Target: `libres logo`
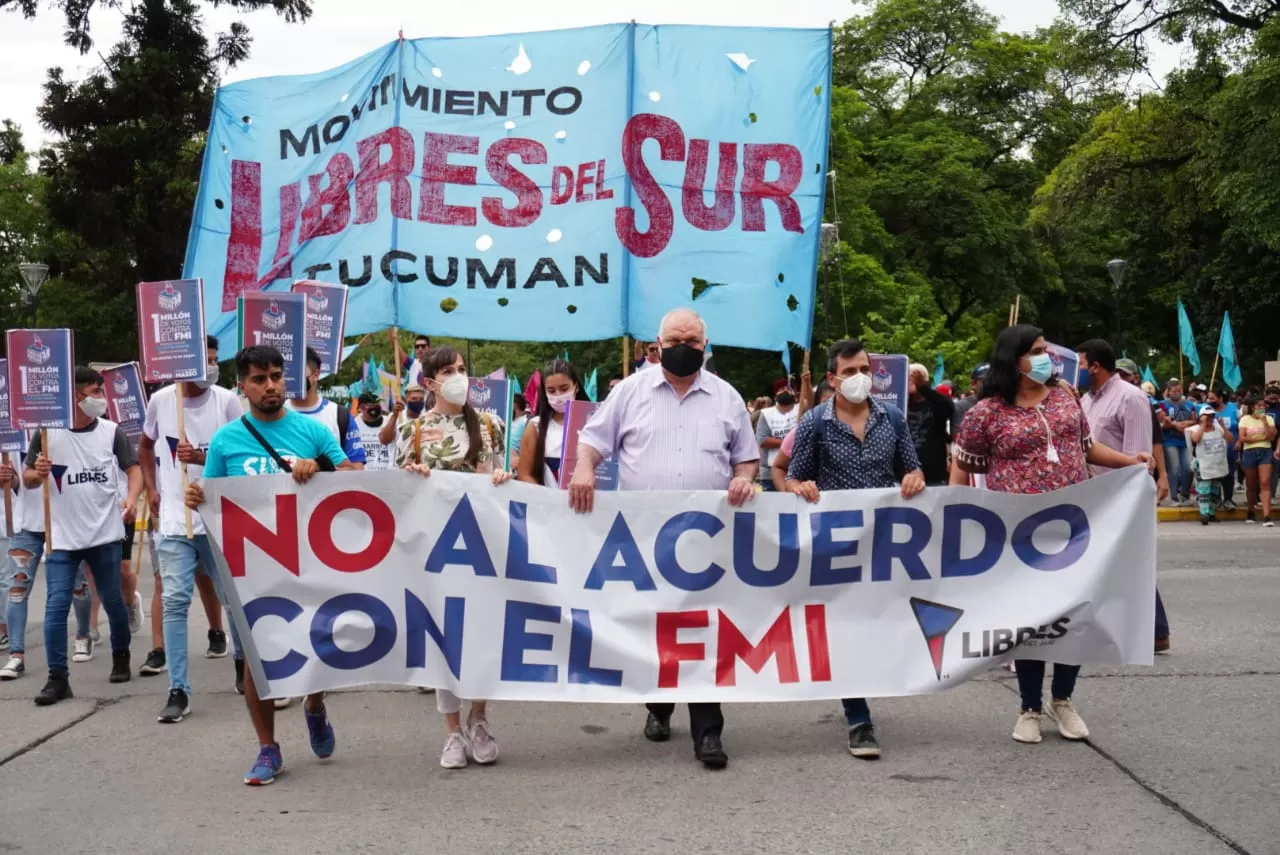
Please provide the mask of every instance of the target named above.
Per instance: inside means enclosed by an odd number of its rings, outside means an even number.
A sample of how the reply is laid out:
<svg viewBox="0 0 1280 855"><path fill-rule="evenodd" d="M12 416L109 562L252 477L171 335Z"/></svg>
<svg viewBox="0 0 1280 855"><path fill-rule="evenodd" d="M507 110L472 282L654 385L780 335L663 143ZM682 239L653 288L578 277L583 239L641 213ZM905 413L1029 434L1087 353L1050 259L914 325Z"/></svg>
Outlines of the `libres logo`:
<svg viewBox="0 0 1280 855"><path fill-rule="evenodd" d="M273 301L269 305L268 310L262 315L262 321L265 327L273 331L278 331L288 322L285 313L281 311L277 302Z"/></svg>
<svg viewBox="0 0 1280 855"><path fill-rule="evenodd" d="M329 302L321 290L317 289L314 293L307 296L307 302L308 308L315 312L323 312L327 307Z"/></svg>
<svg viewBox="0 0 1280 855"><path fill-rule="evenodd" d="M157 301L160 308L165 311L175 311L181 304L182 300L182 296L180 292L176 291L171 283L166 283L165 287L158 296Z"/></svg>
<svg viewBox="0 0 1280 855"><path fill-rule="evenodd" d="M51 474L57 489L61 495L63 488L63 479L68 469L67 465L51 464Z"/></svg>
<svg viewBox="0 0 1280 855"><path fill-rule="evenodd" d="M872 385L874 390L878 392L886 392L892 390L893 381L893 377L882 364L872 378Z"/></svg>
<svg viewBox="0 0 1280 855"><path fill-rule="evenodd" d="M51 358L51 350L48 346L44 344L41 337L36 335L31 343L26 350L28 361L35 365L42 365L48 362Z"/></svg>
<svg viewBox="0 0 1280 855"><path fill-rule="evenodd" d="M925 639L934 666L937 679L941 681L946 636L954 627L965 612L961 609L918 598L912 596L910 604L919 627Z"/></svg>

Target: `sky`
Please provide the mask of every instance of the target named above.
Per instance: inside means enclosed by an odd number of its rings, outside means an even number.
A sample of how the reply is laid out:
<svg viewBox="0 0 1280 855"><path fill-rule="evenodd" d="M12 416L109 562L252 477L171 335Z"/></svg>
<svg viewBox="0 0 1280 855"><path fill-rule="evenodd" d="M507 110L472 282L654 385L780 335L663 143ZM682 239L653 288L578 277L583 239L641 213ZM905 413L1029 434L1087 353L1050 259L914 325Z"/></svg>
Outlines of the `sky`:
<svg viewBox="0 0 1280 855"><path fill-rule="evenodd" d="M281 74L309 73L339 65L394 39L402 28L407 38L521 32L636 20L652 24L728 24L744 26L816 27L847 19L860 11L850 0L613 0L558 0L552 3L528 3L521 0L466 0L460 3L424 4L416 0L313 0L314 16L304 25L288 24L269 10L245 15L226 8L214 10L205 4L206 32L223 32L232 20L244 20L253 38L251 58L225 75L224 82ZM48 67L61 66L68 80L78 80L99 64L119 36L119 13L111 9L97 10L90 20L96 49L84 57L62 41L63 14L41 2L38 18L28 21L15 12L0 12L0 119L10 118L21 124L29 150L49 140L35 117ZM1004 29L1020 33L1051 22L1057 13L1057 0L982 0L984 6L1001 18ZM1152 52L1160 74L1177 63L1177 50L1168 47Z"/></svg>

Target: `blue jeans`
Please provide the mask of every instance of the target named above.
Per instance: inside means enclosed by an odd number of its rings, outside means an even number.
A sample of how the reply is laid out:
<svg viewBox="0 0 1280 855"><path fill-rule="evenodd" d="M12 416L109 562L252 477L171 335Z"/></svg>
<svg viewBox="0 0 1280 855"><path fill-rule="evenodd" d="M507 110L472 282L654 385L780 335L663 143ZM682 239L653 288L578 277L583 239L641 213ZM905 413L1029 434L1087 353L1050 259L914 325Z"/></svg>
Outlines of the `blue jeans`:
<svg viewBox="0 0 1280 855"><path fill-rule="evenodd" d="M867 701L862 698L847 698L842 700L847 725L851 728L863 724L871 724L871 715Z"/></svg>
<svg viewBox="0 0 1280 855"><path fill-rule="evenodd" d="M53 550L46 557L47 581L46 610L44 626L45 643L50 673L67 674L67 616L82 561L86 564L95 581L103 610L108 614L112 653L128 653L131 639L127 608L121 592L121 541L76 550Z"/></svg>
<svg viewBox="0 0 1280 855"><path fill-rule="evenodd" d="M6 591L6 619L9 629L12 654L25 654L25 638L28 620L28 600L44 550L44 536L38 532L20 532L8 541L8 553L4 560L4 572L0 574L0 588ZM78 637L88 637L91 599L83 571L79 571L73 591L73 604Z"/></svg>
<svg viewBox="0 0 1280 855"><path fill-rule="evenodd" d="M1190 450L1184 445L1178 446L1165 443L1163 446L1166 463L1167 475L1171 494L1171 498L1190 496L1192 471L1191 466Z"/></svg>
<svg viewBox="0 0 1280 855"><path fill-rule="evenodd" d="M180 536L161 536L155 539L158 568L162 586L163 631L171 689L180 689L189 694L192 690L188 680L188 617L196 573L202 571L213 579L220 602L225 603L210 544L206 535L200 535L190 539ZM233 656L238 659L242 658L240 641L234 622L228 620L232 640Z"/></svg>

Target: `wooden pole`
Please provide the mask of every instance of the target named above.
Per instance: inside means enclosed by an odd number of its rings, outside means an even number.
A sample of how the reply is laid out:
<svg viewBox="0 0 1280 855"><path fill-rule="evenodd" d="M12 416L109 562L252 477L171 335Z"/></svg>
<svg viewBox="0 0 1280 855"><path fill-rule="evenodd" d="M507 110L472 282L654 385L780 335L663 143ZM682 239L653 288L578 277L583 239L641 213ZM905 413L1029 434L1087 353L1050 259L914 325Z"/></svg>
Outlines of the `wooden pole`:
<svg viewBox="0 0 1280 855"><path fill-rule="evenodd" d="M393 349L393 358L395 362L395 375L398 387L402 388L403 384L401 380L403 369L403 357L399 342L399 331L398 327L393 327L390 331ZM414 378L410 377L410 382L414 382ZM399 395L399 389L395 394Z"/></svg>
<svg viewBox="0 0 1280 855"><path fill-rule="evenodd" d="M135 528L135 536L131 558L133 568L137 568L142 555L144 538L149 527L150 513L150 504L148 496L145 490L141 494L140 501L141 505L134 524Z"/></svg>
<svg viewBox="0 0 1280 855"><path fill-rule="evenodd" d="M814 387L810 378L807 384L807 389L804 377L810 373L810 350L806 348L803 353L802 364L800 396L798 411L798 415L803 415L808 408Z"/></svg>
<svg viewBox="0 0 1280 855"><path fill-rule="evenodd" d="M45 534L45 542L46 554L52 551L51 490L48 477L43 480L43 510ZM49 453L48 438L48 430L42 427L40 431L41 447L41 453L48 457Z"/></svg>
<svg viewBox="0 0 1280 855"><path fill-rule="evenodd" d="M185 430L185 394L183 382L174 382L177 428L180 442L184 443L188 442ZM184 500L184 516L186 537L190 539L194 537L193 530L192 513L190 508L186 506ZM189 478L186 464L179 462L179 466L181 477L181 482L184 498L189 484Z"/></svg>
<svg viewBox="0 0 1280 855"><path fill-rule="evenodd" d="M419 418L414 418L413 444L414 451L413 457L414 463L421 463L420 441L421 435L421 422Z"/></svg>
<svg viewBox="0 0 1280 855"><path fill-rule="evenodd" d="M7 485L4 490L4 510L5 516L6 536L11 539L14 535L12 503L12 485ZM11 465L9 453L3 453L3 460L6 465ZM15 473L16 477L20 477L20 473Z"/></svg>
<svg viewBox="0 0 1280 855"><path fill-rule="evenodd" d="M1020 294L1015 296L1015 302L1013 312L1013 324L1017 324L1019 319L1020 311Z"/></svg>
<svg viewBox="0 0 1280 855"><path fill-rule="evenodd" d="M1219 362L1220 354L1215 353L1215 359L1211 376L1209 387L1210 392L1214 389L1214 383L1216 379L1216 372Z"/></svg>
<svg viewBox="0 0 1280 855"><path fill-rule="evenodd" d="M632 364L632 343L630 335L624 335L622 341L622 355L623 353L622 375L624 379L630 375Z"/></svg>

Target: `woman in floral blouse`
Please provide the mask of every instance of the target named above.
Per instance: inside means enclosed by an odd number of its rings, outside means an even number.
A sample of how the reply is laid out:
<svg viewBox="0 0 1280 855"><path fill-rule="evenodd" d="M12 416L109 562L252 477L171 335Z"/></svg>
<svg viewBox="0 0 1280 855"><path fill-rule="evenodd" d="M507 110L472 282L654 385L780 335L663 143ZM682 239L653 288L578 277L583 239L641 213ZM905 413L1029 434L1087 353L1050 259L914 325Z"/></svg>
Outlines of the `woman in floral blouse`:
<svg viewBox="0 0 1280 855"><path fill-rule="evenodd" d="M955 462L950 479L952 485L966 485L969 474L985 474L988 490L1019 494L1040 494L1088 480L1090 463L1110 468L1147 464L1150 454L1126 455L1093 441L1087 420L1071 388L1057 378L1041 330L1025 324L1005 329L997 338L980 400L967 412L954 445ZM1021 711L1012 737L1018 742L1037 743L1041 741L1042 696L1045 662L1038 660L1016 660L1015 667L1021 698ZM1049 716L1056 721L1063 738L1085 740L1090 733L1071 700L1081 666L1055 663Z"/></svg>
<svg viewBox="0 0 1280 855"><path fill-rule="evenodd" d="M464 359L458 351L448 347L434 349L422 371L423 381L435 397L430 410L400 426L396 442L395 463L397 467L427 476L435 469L459 472L491 474L494 485L502 484L512 476L501 467L505 446L504 427L501 421L487 413L477 411L468 402L469 381ZM438 711L444 715L448 734L441 756L441 765L446 768L464 768L469 756L481 765L493 764L498 758L498 747L487 722L485 701L473 699L465 730L461 721L462 700L445 688L436 692Z"/></svg>

